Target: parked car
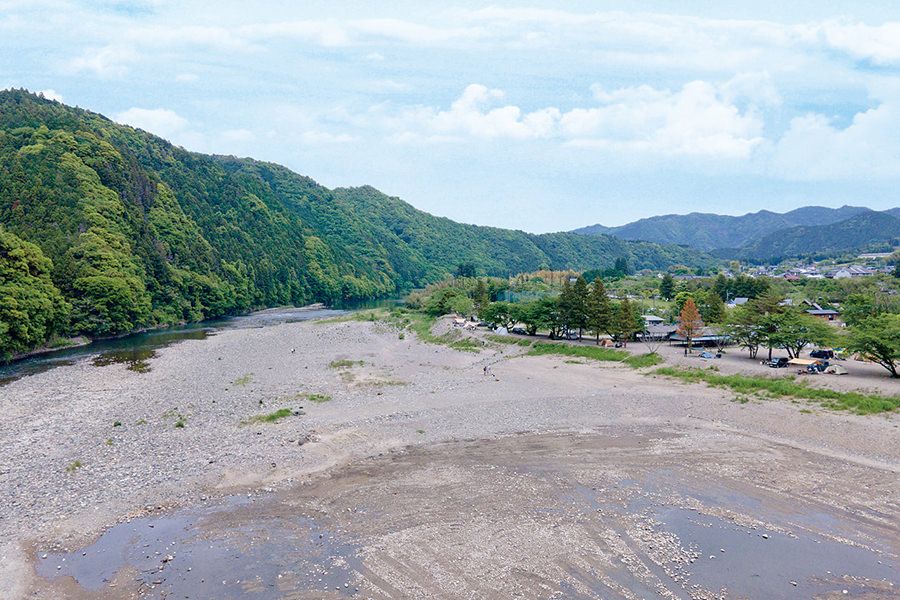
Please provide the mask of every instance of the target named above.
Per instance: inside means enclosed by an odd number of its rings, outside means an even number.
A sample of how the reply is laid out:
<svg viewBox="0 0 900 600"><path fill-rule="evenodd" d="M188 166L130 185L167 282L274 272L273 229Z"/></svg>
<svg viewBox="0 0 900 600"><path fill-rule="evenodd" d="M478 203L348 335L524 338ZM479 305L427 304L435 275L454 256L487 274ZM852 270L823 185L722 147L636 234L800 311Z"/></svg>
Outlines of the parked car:
<svg viewBox="0 0 900 600"><path fill-rule="evenodd" d="M815 349L810 352L810 357L820 359L830 359L834 358L834 354L833 350L829 349Z"/></svg>
<svg viewBox="0 0 900 600"><path fill-rule="evenodd" d="M523 328L519 327L514 327L511 331L511 333L521 335L527 335L527 330Z"/></svg>
<svg viewBox="0 0 900 600"><path fill-rule="evenodd" d="M788 364L788 359L785 357L777 357L779 358L774 358L767 362L770 368L785 368Z"/></svg>

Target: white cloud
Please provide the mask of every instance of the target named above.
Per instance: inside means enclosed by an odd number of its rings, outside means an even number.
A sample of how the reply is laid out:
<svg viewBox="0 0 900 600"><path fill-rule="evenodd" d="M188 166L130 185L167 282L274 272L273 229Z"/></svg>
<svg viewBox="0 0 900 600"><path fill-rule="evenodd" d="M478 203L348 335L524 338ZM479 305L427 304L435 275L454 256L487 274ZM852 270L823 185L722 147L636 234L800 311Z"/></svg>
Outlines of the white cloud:
<svg viewBox="0 0 900 600"><path fill-rule="evenodd" d="M70 64L76 72L92 72L102 78L112 78L123 77L130 72L130 68L127 64L136 58L135 53L133 49L127 46L117 45L110 45L100 48L88 49L80 56L72 60Z"/></svg>
<svg viewBox="0 0 900 600"><path fill-rule="evenodd" d="M471 138L520 140L531 139L553 139L576 146L616 148L673 155L711 155L745 159L762 141L763 123L756 115L741 112L735 105L725 100L721 88L707 82L694 81L675 92L643 86L606 91L596 85L591 88L600 106L580 107L564 112L553 106L525 112L516 105L492 106L503 98L503 92L477 84L469 85L448 111L422 107L407 110L403 116L385 120L386 126L396 129L392 138L397 141L460 141Z"/></svg>
<svg viewBox="0 0 900 600"><path fill-rule="evenodd" d="M247 129L236 129L232 130L227 130L221 133L223 140L230 142L245 142L254 140L256 136L253 132Z"/></svg>
<svg viewBox="0 0 900 600"><path fill-rule="evenodd" d="M354 142L356 138L348 134L334 134L322 131L307 131L300 134L300 140L307 145L340 144Z"/></svg>
<svg viewBox="0 0 900 600"><path fill-rule="evenodd" d="M884 65L897 63L900 59L900 22L889 22L876 26L870 26L860 23L852 23L845 20L827 22L817 27L808 27L804 29L807 39L823 39L826 44L834 48L845 51L855 58L871 60L876 64Z"/></svg>
<svg viewBox="0 0 900 600"><path fill-rule="evenodd" d="M167 139L173 138L187 129L189 122L172 110L166 109L147 109L134 107L113 116L116 122L129 125L149 132Z"/></svg>
<svg viewBox="0 0 900 600"><path fill-rule="evenodd" d="M63 102L63 97L54 90L52 89L46 89L38 92L39 95L47 99L52 100L59 102Z"/></svg>
<svg viewBox="0 0 900 600"><path fill-rule="evenodd" d="M291 38L306 39L327 47L340 47L349 45L351 41L351 36L345 24L335 20L325 21L300 21L256 24L240 27L239 33L257 41L262 41L274 38Z"/></svg>
<svg viewBox="0 0 900 600"><path fill-rule="evenodd" d="M865 178L897 177L900 173L900 104L895 101L887 101L875 108L856 114L850 125L842 129L837 127L827 118L820 114L811 114L793 119L789 129L776 144L771 160L772 168L777 175L786 179L803 181L853 179L861 176Z"/></svg>
<svg viewBox="0 0 900 600"><path fill-rule="evenodd" d="M181 83L191 83L195 82L199 80L199 76L194 73L181 73L175 76L175 81Z"/></svg>

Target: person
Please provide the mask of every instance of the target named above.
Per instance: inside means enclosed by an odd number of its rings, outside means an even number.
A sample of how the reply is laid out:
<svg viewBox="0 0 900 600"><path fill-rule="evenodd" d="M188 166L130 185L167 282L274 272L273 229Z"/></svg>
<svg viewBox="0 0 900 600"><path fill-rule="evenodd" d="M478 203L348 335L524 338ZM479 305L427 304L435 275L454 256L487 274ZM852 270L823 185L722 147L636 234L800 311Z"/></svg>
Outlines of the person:
<svg viewBox="0 0 900 600"><path fill-rule="evenodd" d="M488 370L487 366L484 366L483 369L483 375L486 376L487 376L488 372Z"/></svg>

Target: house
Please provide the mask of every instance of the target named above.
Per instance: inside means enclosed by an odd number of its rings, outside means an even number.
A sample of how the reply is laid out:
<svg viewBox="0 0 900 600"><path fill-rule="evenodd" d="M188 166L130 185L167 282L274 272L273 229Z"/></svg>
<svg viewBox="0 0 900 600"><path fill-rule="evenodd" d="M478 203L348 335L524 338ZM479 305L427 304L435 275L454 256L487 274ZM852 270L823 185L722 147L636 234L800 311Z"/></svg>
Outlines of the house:
<svg viewBox="0 0 900 600"><path fill-rule="evenodd" d="M841 315L841 313L832 309L823 309L818 303L805 300L802 302L811 308L805 310L806 313L826 321L836 321Z"/></svg>
<svg viewBox="0 0 900 600"><path fill-rule="evenodd" d="M660 325L664 323L664 319L656 315L644 314L642 317L644 324L645 328L651 326L656 325Z"/></svg>
<svg viewBox="0 0 900 600"><path fill-rule="evenodd" d="M841 279L845 278L866 276L873 275L875 271L866 267L855 265L852 265L831 270L826 273L825 276L832 279Z"/></svg>

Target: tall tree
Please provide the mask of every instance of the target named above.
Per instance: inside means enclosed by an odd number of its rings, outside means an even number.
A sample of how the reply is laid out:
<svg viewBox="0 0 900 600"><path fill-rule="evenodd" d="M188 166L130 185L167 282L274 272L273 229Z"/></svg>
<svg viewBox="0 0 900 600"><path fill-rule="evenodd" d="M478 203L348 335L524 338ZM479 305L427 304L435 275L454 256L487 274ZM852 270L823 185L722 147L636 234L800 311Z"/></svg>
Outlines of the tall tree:
<svg viewBox="0 0 900 600"><path fill-rule="evenodd" d="M675 281L671 274L665 273L660 282L659 295L667 301L674 297L675 291Z"/></svg>
<svg viewBox="0 0 900 600"><path fill-rule="evenodd" d="M685 338L687 342L689 351L691 347L692 341L698 334L703 325L699 311L692 298L687 298L680 313L677 332Z"/></svg>
<svg viewBox="0 0 900 600"><path fill-rule="evenodd" d="M0 359L5 359L46 342L65 325L70 307L64 300L60 292L53 284L50 277L52 262L46 258L38 247L0 229Z"/></svg>
<svg viewBox="0 0 900 600"><path fill-rule="evenodd" d="M592 282L587 304L587 328L595 334L597 344L599 344L599 338L601 333L609 330L612 313L611 304L603 283L599 277Z"/></svg>
<svg viewBox="0 0 900 600"><path fill-rule="evenodd" d="M882 313L863 318L850 328L848 348L860 353L865 357L872 359L889 371L892 378L900 377L898 370L900 366L900 314L892 314Z"/></svg>
<svg viewBox="0 0 900 600"><path fill-rule="evenodd" d="M571 312L570 321L570 327L579 329L579 339L581 339L583 330L587 327L589 311L588 306L589 291L586 281L580 275L572 286L571 295L571 304L570 308Z"/></svg>
<svg viewBox="0 0 900 600"><path fill-rule="evenodd" d="M611 334L615 340L627 346L627 342L635 332L640 331L643 324L642 320L635 307L626 296L623 300L616 305L611 322Z"/></svg>
<svg viewBox="0 0 900 600"><path fill-rule="evenodd" d="M732 311L723 325L722 330L741 346L747 348L752 359L757 357L759 347L765 341L765 336L756 314L747 306L739 306Z"/></svg>

